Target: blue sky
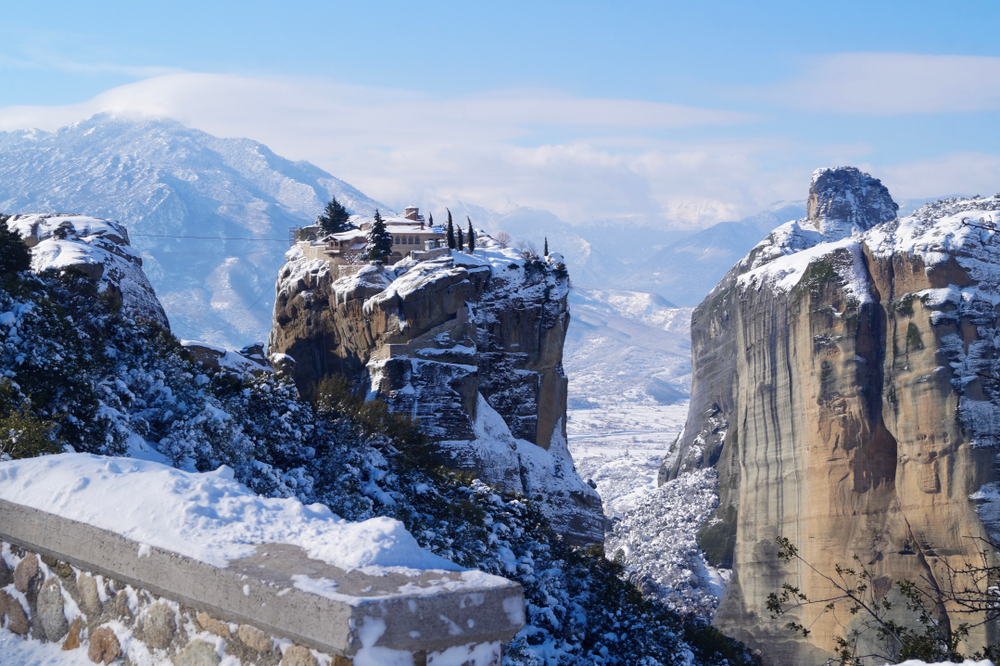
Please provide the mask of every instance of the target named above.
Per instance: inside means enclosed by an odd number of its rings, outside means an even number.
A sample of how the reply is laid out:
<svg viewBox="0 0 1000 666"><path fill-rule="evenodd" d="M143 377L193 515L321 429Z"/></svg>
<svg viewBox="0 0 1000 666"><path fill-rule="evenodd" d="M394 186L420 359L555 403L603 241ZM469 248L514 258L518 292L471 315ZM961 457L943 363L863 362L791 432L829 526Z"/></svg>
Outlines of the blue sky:
<svg viewBox="0 0 1000 666"><path fill-rule="evenodd" d="M803 198L813 168L835 164L856 164L883 178L898 199L958 192L989 194L1000 189L1000 3L994 2L710 2L356 3L171 2L153 7L140 3L19 3L4 9L0 50L0 130L37 126L49 131L99 111L168 116L221 136L249 136L294 159L308 159L391 205L459 199L496 208L517 204L548 208L570 222L612 218L638 219L661 225L701 225L754 212L774 200Z"/></svg>

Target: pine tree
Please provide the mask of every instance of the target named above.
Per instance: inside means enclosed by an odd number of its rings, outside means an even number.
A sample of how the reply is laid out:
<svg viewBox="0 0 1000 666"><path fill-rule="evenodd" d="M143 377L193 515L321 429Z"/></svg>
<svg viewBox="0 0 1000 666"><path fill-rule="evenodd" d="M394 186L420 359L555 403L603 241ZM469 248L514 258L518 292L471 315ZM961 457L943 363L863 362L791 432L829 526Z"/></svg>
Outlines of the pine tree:
<svg viewBox="0 0 1000 666"><path fill-rule="evenodd" d="M382 261L391 254L392 248L392 238L387 230L383 219L376 208L374 219L367 236L367 241L365 257L371 261Z"/></svg>
<svg viewBox="0 0 1000 666"><path fill-rule="evenodd" d="M448 214L446 235L448 247L451 249L456 249L456 244L452 216L449 209L446 208Z"/></svg>
<svg viewBox="0 0 1000 666"><path fill-rule="evenodd" d="M468 248L470 254L474 252L475 248L475 233L471 222L471 218L467 214L468 226Z"/></svg>
<svg viewBox="0 0 1000 666"><path fill-rule="evenodd" d="M543 253L544 251L544 255L546 258L549 254L549 252L547 240L547 235L544 239L544 248Z"/></svg>
<svg viewBox="0 0 1000 666"><path fill-rule="evenodd" d="M317 222L325 234L337 233L348 230L350 226L348 222L351 214L333 197L326 207L323 213L317 218Z"/></svg>
<svg viewBox="0 0 1000 666"><path fill-rule="evenodd" d="M464 240L463 231L459 227L457 230L457 249L460 251L464 249Z"/></svg>
<svg viewBox="0 0 1000 666"><path fill-rule="evenodd" d="M18 233L8 229L6 222L9 217L0 213L0 273L5 275L28 270L30 266L30 252Z"/></svg>

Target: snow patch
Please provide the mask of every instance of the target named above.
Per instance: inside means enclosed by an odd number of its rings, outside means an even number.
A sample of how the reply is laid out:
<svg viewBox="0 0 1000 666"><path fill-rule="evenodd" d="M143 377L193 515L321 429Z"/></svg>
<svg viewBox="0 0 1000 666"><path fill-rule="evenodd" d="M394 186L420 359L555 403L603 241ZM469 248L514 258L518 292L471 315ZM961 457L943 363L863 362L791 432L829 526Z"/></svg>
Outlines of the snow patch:
<svg viewBox="0 0 1000 666"><path fill-rule="evenodd" d="M419 570L462 571L454 564L421 548L400 521L381 516L355 523L342 520L322 504L305 505L294 499L261 498L233 480L229 468L207 473L190 473L153 462L73 453L7 462L0 466L0 498L99 527L139 542L175 552L223 568L231 560L252 555L258 543L284 543L301 546L309 556L345 570L363 569L367 572L386 567Z"/></svg>

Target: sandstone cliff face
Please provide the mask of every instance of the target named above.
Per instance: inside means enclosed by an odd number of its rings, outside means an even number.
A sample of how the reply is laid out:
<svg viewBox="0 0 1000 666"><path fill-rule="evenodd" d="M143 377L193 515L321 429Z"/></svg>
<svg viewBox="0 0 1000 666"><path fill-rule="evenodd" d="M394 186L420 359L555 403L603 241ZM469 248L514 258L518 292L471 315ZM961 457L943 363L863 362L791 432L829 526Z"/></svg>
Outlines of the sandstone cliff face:
<svg viewBox="0 0 1000 666"><path fill-rule="evenodd" d="M961 221L999 220L1000 198L938 201L898 221L890 195L878 181L853 169L819 170L812 181L808 219L783 225L750 253L699 307L693 316L694 380L691 412L671 466L660 473L665 478L699 466L717 464L720 475L720 508L701 534L703 546L716 562L733 563L733 578L715 621L722 630L752 644L766 646L771 663L809 663L834 650L833 639L858 623L843 607L831 612L816 608L803 611L796 619L812 629L808 642L798 640L765 609L766 596L788 581L814 599L829 596L833 590L818 573L777 560L775 536L787 536L820 572L831 573L836 564L850 564L854 554L872 565L881 589L901 580L928 580L946 587L946 569L979 560L974 537L985 537L993 523L997 450L1000 422L998 386L981 375L998 375L997 316L1000 240ZM992 638L992 627L981 627L970 636L969 645L979 647Z"/></svg>
<svg viewBox="0 0 1000 666"><path fill-rule="evenodd" d="M280 365L282 354L294 360L294 377L302 389L331 374L344 374L360 388L386 400L394 409L416 416L449 467L476 472L482 479L540 499L554 525L577 543L603 543L603 519L598 495L575 473L565 438L567 380L562 368L562 348L569 317L566 302L568 279L561 261L524 261L517 253L488 246L473 256L457 253L421 262L409 260L386 269L370 266L336 280L327 261L307 259L294 248L279 276L269 351Z"/></svg>

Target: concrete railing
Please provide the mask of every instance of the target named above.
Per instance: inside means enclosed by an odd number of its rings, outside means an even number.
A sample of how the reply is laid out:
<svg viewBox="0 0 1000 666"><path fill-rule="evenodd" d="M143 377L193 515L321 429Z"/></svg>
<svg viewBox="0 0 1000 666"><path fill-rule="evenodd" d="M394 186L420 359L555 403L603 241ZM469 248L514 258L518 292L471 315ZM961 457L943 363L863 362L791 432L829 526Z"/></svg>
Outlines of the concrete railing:
<svg viewBox="0 0 1000 666"><path fill-rule="evenodd" d="M135 542L113 532L0 499L0 539L50 559L122 582L207 614L224 622L235 622L335 657L334 663L345 664L365 649L395 650L413 654L415 664L436 662L434 656L467 647L467 664L499 663L500 644L511 638L524 624L524 595L518 584L479 572L423 571L417 576L388 572L370 575L360 571L345 571L308 557L302 548L285 544L259 544L254 554L219 568L170 551Z"/></svg>

